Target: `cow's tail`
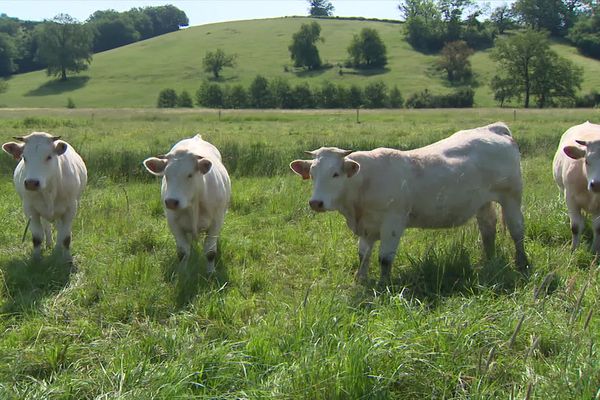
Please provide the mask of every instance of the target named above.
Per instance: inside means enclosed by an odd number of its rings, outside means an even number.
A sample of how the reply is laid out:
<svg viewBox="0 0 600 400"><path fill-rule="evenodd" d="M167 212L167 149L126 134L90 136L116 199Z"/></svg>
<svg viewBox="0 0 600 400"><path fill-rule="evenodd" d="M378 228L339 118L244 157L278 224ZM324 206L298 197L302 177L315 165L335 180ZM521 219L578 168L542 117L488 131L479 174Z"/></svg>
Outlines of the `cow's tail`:
<svg viewBox="0 0 600 400"><path fill-rule="evenodd" d="M487 127L490 131L496 134L501 135L512 137L511 131L505 123L500 121L489 125Z"/></svg>

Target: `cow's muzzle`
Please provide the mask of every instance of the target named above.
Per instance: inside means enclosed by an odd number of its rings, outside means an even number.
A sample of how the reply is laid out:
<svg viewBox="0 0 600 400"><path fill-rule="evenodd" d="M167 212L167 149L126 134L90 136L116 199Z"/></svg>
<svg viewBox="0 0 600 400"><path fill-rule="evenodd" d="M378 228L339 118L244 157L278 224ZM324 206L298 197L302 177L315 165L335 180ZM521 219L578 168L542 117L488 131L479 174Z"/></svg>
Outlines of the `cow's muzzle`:
<svg viewBox="0 0 600 400"><path fill-rule="evenodd" d="M319 200L310 200L309 203L310 206L314 211L319 212L324 212L325 210L323 201Z"/></svg>
<svg viewBox="0 0 600 400"><path fill-rule="evenodd" d="M40 181L36 179L27 179L24 181L24 185L26 189L26 190L35 191L39 190L40 186Z"/></svg>
<svg viewBox="0 0 600 400"><path fill-rule="evenodd" d="M166 208L173 210L175 210L179 208L180 206L180 201L176 199L168 198L164 200Z"/></svg>
<svg viewBox="0 0 600 400"><path fill-rule="evenodd" d="M588 189L591 192L596 193L600 193L600 181L593 180L589 182Z"/></svg>

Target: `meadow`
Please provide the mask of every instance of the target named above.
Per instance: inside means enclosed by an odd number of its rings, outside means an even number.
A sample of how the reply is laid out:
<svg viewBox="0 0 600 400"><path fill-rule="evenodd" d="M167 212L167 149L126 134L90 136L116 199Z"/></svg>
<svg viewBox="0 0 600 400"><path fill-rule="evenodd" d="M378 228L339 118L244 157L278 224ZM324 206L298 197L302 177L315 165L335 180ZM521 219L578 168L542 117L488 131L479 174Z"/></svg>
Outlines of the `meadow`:
<svg viewBox="0 0 600 400"><path fill-rule="evenodd" d="M93 107L155 107L160 90L171 88L179 92L186 90L193 96L204 80L211 79L211 75L202 70L202 61L206 53L221 48L225 53L237 55L235 68L225 68L219 83L232 85L240 84L247 88L258 74L270 79L278 77L288 80L290 84L307 83L315 89L325 81L349 87L354 84L363 87L374 81L384 81L390 89L396 84L405 98L426 89L435 94L444 94L455 90L448 83L442 72L436 69L437 54L426 54L416 51L405 41L403 24L363 20L318 19L324 41L317 44L322 61L332 67L315 71L294 70L288 47L291 43L293 34L299 30L301 25L315 20L304 17L291 17L218 23L191 27L186 29L96 54L88 70L70 77L67 82L58 82L41 71L15 75L8 80L8 90L0 95L0 107L67 107L69 97L78 108ZM348 58L347 48L354 36L364 28L376 29L387 48L388 66L379 70L364 71L345 68L340 75L338 65L343 65ZM476 52L471 58L475 79L475 107L493 107L497 105L488 83L496 72L497 64L490 59L490 49ZM563 42L553 42L552 49L584 69L581 94L600 87L600 61L578 54L577 49Z"/></svg>
<svg viewBox="0 0 600 400"><path fill-rule="evenodd" d="M179 399L192 398L379 399L598 398L600 385L600 319L595 311L600 293L598 264L588 249L592 235L588 226L581 248L570 253L570 231L564 204L552 179L551 163L560 135L572 125L597 118L597 110L511 110L506 109L363 111L357 124L355 111L275 112L131 109L0 110L1 141L42 129L69 141L85 158L91 178L74 225L72 248L75 262L72 268L50 253L37 263L30 260L31 236L23 237L26 221L12 183L13 160L3 153L0 160L0 307L0 399ZM352 281L358 262L355 238L337 213L314 214L307 205L312 186L289 171L288 162L323 144L364 150L380 146L407 149L425 145L464 128L480 126L499 120L507 121L520 147L525 188L523 208L526 224L526 250L534 268L529 276L521 276L514 267L512 241L500 225L496 259L484 260L475 221L453 230L407 230L392 268L393 285L383 290L375 285L380 273L374 254L368 282L363 286ZM178 263L174 241L167 228L159 197L160 181L143 170L143 158L166 152L175 141L199 133L219 147L232 177L233 197L221 237L215 278L206 277L203 257L197 253L188 265Z"/></svg>

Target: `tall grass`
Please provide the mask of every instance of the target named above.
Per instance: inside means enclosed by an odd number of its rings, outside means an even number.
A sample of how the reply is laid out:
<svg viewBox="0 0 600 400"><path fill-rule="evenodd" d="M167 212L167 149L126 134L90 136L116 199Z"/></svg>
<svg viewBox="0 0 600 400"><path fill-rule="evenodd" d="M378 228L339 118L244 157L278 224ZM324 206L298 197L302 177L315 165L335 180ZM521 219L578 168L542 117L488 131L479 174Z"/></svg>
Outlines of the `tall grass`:
<svg viewBox="0 0 600 400"><path fill-rule="evenodd" d="M218 121L213 113L94 110L80 111L1 112L0 126L6 139L42 128L64 137L84 155L92 178L73 229L74 267L47 253L39 263L29 260L30 239L20 242L26 222L10 180L14 162L7 156L0 157L0 212L3 222L0 243L0 399L167 398L455 398L596 398L600 383L597 343L600 326L595 311L599 294L597 263L587 249L591 235L576 253L569 253L570 234L565 208L552 181L550 164L559 136L569 126L594 117L593 111L519 113L515 122L510 111L494 110L365 113L361 124L354 123L352 113L233 113ZM499 226L497 258L484 260L475 223L451 230L408 230L402 239L389 289L380 290L375 283L379 273L374 255L367 285L354 284L353 274L357 267L356 241L338 214L312 214L306 204L312 187L288 171L287 164L306 150L326 144L349 148L369 148L383 145L406 149L432 142L460 128L483 125L501 119L507 120L523 152L523 172L525 184L526 248L534 268L529 278L517 274L512 260L513 246L508 234ZM233 199L221 237L216 277L207 277L198 245L189 264L180 264L159 201L159 181L145 174L140 163L148 155L165 152L175 141L199 131L218 145L233 176ZM25 118L49 122L24 128Z"/></svg>

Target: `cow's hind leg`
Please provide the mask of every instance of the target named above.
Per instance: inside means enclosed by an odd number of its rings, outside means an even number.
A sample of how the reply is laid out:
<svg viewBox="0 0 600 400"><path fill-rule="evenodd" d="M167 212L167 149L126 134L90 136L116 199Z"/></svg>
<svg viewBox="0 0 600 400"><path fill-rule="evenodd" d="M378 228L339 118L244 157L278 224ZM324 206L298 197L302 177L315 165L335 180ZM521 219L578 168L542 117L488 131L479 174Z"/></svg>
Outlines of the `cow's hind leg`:
<svg viewBox="0 0 600 400"><path fill-rule="evenodd" d="M521 271L525 271L528 267L529 263L524 248L524 220L521 208L521 196L514 193L509 193L502 197L500 201L503 211L504 219L514 243L516 251L515 262L517 266Z"/></svg>
<svg viewBox="0 0 600 400"><path fill-rule="evenodd" d="M495 241L496 233L497 215L493 203L490 202L483 205L478 211L476 216L480 232L485 254L488 259L493 257L495 253Z"/></svg>
<svg viewBox="0 0 600 400"><path fill-rule="evenodd" d="M593 235L592 251L596 254L600 254L600 215L596 214L598 215L593 215L592 219Z"/></svg>
<svg viewBox="0 0 600 400"><path fill-rule="evenodd" d="M371 240L365 237L360 237L358 243L359 267L356 273L355 277L357 281L362 282L366 282L368 275L368 270L373 247L374 243L374 240Z"/></svg>
<svg viewBox="0 0 600 400"><path fill-rule="evenodd" d="M207 271L210 275L215 272L215 262L217 250L217 245L218 239L224 220L224 212L223 217L217 218L209 228L206 235L204 243L203 250L207 260Z"/></svg>
<svg viewBox="0 0 600 400"><path fill-rule="evenodd" d="M585 225L585 221L581 213L581 208L577 205L575 200L567 195L565 197L570 221L570 225L572 234L572 242L571 251L575 251L579 245L581 236Z"/></svg>

